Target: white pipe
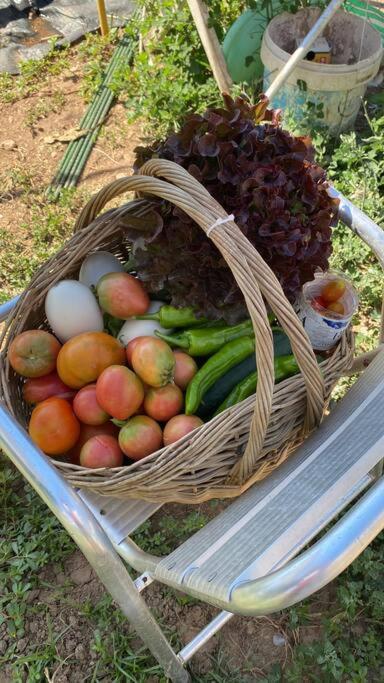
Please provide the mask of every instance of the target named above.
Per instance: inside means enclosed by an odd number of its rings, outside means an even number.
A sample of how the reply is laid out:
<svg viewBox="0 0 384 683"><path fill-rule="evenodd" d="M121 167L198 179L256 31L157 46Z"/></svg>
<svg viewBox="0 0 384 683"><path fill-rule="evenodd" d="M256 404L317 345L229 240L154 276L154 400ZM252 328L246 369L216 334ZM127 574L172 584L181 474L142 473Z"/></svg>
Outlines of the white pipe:
<svg viewBox="0 0 384 683"><path fill-rule="evenodd" d="M299 61L301 61L306 55L315 40L321 33L332 17L342 4L343 0L332 0L328 6L320 16L300 45L288 60L283 68L278 74L267 90L265 94L270 101L283 84L294 69Z"/></svg>

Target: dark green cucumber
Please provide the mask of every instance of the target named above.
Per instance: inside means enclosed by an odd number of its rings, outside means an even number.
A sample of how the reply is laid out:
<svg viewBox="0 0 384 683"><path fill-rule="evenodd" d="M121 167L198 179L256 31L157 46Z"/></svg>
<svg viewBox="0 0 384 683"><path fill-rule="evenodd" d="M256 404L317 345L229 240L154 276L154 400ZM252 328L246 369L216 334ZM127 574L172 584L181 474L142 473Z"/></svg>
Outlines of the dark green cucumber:
<svg viewBox="0 0 384 683"><path fill-rule="evenodd" d="M251 373L256 370L256 365L255 354L252 354L234 367L217 380L217 381L206 393L203 397L197 412L197 415L202 418L206 418L214 412L235 386ZM290 355L292 351L289 339L283 331L273 331L274 353L275 357Z"/></svg>

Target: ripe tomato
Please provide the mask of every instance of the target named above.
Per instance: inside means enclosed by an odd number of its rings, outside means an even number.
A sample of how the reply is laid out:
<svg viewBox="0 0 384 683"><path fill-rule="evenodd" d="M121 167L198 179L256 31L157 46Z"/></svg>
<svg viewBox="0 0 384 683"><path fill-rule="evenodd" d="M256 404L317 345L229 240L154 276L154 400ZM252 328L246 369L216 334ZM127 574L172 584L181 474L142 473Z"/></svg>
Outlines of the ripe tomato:
<svg viewBox="0 0 384 683"><path fill-rule="evenodd" d="M92 382L95 382L104 369L112 365L121 365L125 364L126 357L124 347L113 337L103 332L87 332L76 336L67 341L61 349L57 359L57 370L60 377L64 383L73 388L80 388Z"/></svg>
<svg viewBox="0 0 384 683"><path fill-rule="evenodd" d="M125 420L135 413L143 401L144 397L144 391L143 384L134 372L123 366L115 365L107 368L102 372L96 384L96 396L99 404L106 413L119 420Z"/></svg>
<svg viewBox="0 0 384 683"><path fill-rule="evenodd" d="M118 467L123 464L123 454L119 446L118 440L111 435L97 435L88 440L82 447L80 455L80 464L85 467L89 468Z"/></svg>
<svg viewBox="0 0 384 683"><path fill-rule="evenodd" d="M74 446L68 454L69 461L74 464L80 464L79 458L82 447L88 440L95 436L104 435L108 435L117 438L119 433L119 428L110 421L97 426L80 423L80 434Z"/></svg>
<svg viewBox="0 0 384 683"><path fill-rule="evenodd" d="M169 384L160 388L150 387L145 394L144 405L145 413L154 419L160 422L167 422L168 420L182 411L184 401L181 389L175 384Z"/></svg>
<svg viewBox="0 0 384 683"><path fill-rule="evenodd" d="M194 359L186 353L178 350L174 350L173 352L175 359L175 363L174 380L175 384L183 390L187 389L187 386L196 373L198 369L198 367Z"/></svg>
<svg viewBox="0 0 384 683"><path fill-rule="evenodd" d="M159 449L162 444L162 431L158 423L150 417L143 415L139 415L129 419L119 432L119 445L121 449L130 459L139 460L149 455Z"/></svg>
<svg viewBox="0 0 384 683"><path fill-rule="evenodd" d="M344 306L341 301L337 301L330 303L327 305L327 309L341 315L344 315L345 309L344 310Z"/></svg>
<svg viewBox="0 0 384 683"><path fill-rule="evenodd" d="M328 304L338 301L343 295L346 289L346 284L343 280L339 279L330 280L323 288L321 294L324 301Z"/></svg>
<svg viewBox="0 0 384 683"><path fill-rule="evenodd" d="M97 293L100 305L102 309L111 315L121 319L127 319L135 315L145 314L150 304L149 297L144 288L140 280L129 274L124 272L112 272L106 274L98 281L97 288Z"/></svg>
<svg viewBox="0 0 384 683"><path fill-rule="evenodd" d="M34 404L41 402L53 396L55 396L69 400L73 399L76 393L75 391L64 384L59 377L56 372L52 372L47 375L37 378L28 378L22 388L23 398L27 403Z"/></svg>
<svg viewBox="0 0 384 683"><path fill-rule="evenodd" d="M110 417L108 413L104 411L98 402L96 396L96 384L91 384L84 387L78 391L73 401L73 409L76 416L82 423L92 425L100 425L108 421Z"/></svg>
<svg viewBox="0 0 384 683"><path fill-rule="evenodd" d="M28 330L16 336L10 345L8 352L8 360L13 369L20 375L31 378L40 377L49 374L55 369L57 356L62 346L53 335L43 330Z"/></svg>
<svg viewBox="0 0 384 683"><path fill-rule="evenodd" d="M169 445L177 441L198 427L203 426L203 421L198 417L194 415L176 415L168 421L164 428L163 437L165 446Z"/></svg>
<svg viewBox="0 0 384 683"><path fill-rule="evenodd" d="M145 383L156 388L164 386L173 381L175 365L176 363L172 350L164 340L149 336L144 336L139 338L133 350L131 360L132 366L135 372L140 378Z"/></svg>
<svg viewBox="0 0 384 683"><path fill-rule="evenodd" d="M327 304L326 303L321 296L316 296L311 300L311 304L312 308L318 311L322 311L322 310L327 308Z"/></svg>
<svg viewBox="0 0 384 683"><path fill-rule="evenodd" d="M65 453L74 446L79 437L80 431L80 424L74 414L71 406L65 399L52 397L40 403L35 407L32 413L29 425L29 434L36 445L40 447L43 452L50 455L57 455Z"/></svg>

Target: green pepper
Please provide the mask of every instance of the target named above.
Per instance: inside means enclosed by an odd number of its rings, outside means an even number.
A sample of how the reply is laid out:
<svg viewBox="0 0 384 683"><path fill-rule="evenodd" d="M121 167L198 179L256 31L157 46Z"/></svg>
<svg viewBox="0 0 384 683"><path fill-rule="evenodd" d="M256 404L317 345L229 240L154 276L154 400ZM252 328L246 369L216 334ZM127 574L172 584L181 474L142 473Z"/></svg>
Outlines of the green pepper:
<svg viewBox="0 0 384 683"><path fill-rule="evenodd" d="M135 316L135 319L140 320L153 320L159 322L162 327L167 329L187 327L204 323L209 322L207 318L201 317L196 317L193 307L177 307L169 305L163 305L158 311L152 314L146 314Z"/></svg>
<svg viewBox="0 0 384 683"><path fill-rule="evenodd" d="M206 392L196 414L203 419L213 414L220 405L225 397L234 389L236 385L248 376L248 375L256 370L256 361L255 354L252 354L241 362L236 365L228 372L222 375L214 385ZM292 355L292 350L288 336L282 330L274 329L273 333L274 355L275 358L286 355Z"/></svg>
<svg viewBox="0 0 384 683"><path fill-rule="evenodd" d="M247 320L235 326L226 326L226 325L214 327L186 330L179 334L173 335L164 335L156 330L156 335L168 343L173 347L179 347L186 351L190 356L204 356L213 354L217 351L225 344L238 338L253 335L253 329L251 320Z"/></svg>
<svg viewBox="0 0 384 683"><path fill-rule="evenodd" d="M213 415L217 415L226 409L242 401L255 393L257 384L258 372L254 371L236 385L219 407ZM293 355L277 357L274 362L275 376L275 382L278 382L286 378L299 372L299 367L295 358Z"/></svg>
<svg viewBox="0 0 384 683"><path fill-rule="evenodd" d="M237 364L253 353L255 349L255 341L254 337L247 336L232 340L225 344L219 351L209 358L196 374L188 385L185 400L185 410L186 414L194 414L199 406L204 395L220 376L227 372Z"/></svg>

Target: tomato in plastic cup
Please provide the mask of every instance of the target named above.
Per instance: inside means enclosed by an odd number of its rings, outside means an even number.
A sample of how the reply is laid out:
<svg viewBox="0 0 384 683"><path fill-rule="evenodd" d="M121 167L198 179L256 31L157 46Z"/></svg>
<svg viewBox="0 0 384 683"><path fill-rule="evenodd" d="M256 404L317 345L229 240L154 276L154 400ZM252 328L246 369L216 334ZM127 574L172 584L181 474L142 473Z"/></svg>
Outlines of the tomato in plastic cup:
<svg viewBox="0 0 384 683"><path fill-rule="evenodd" d="M348 326L358 307L358 295L352 283L348 277L336 271L327 271L326 273L320 272L315 274L314 279L304 285L301 293L294 305L294 309L302 322L315 351L326 351L334 347Z"/></svg>

